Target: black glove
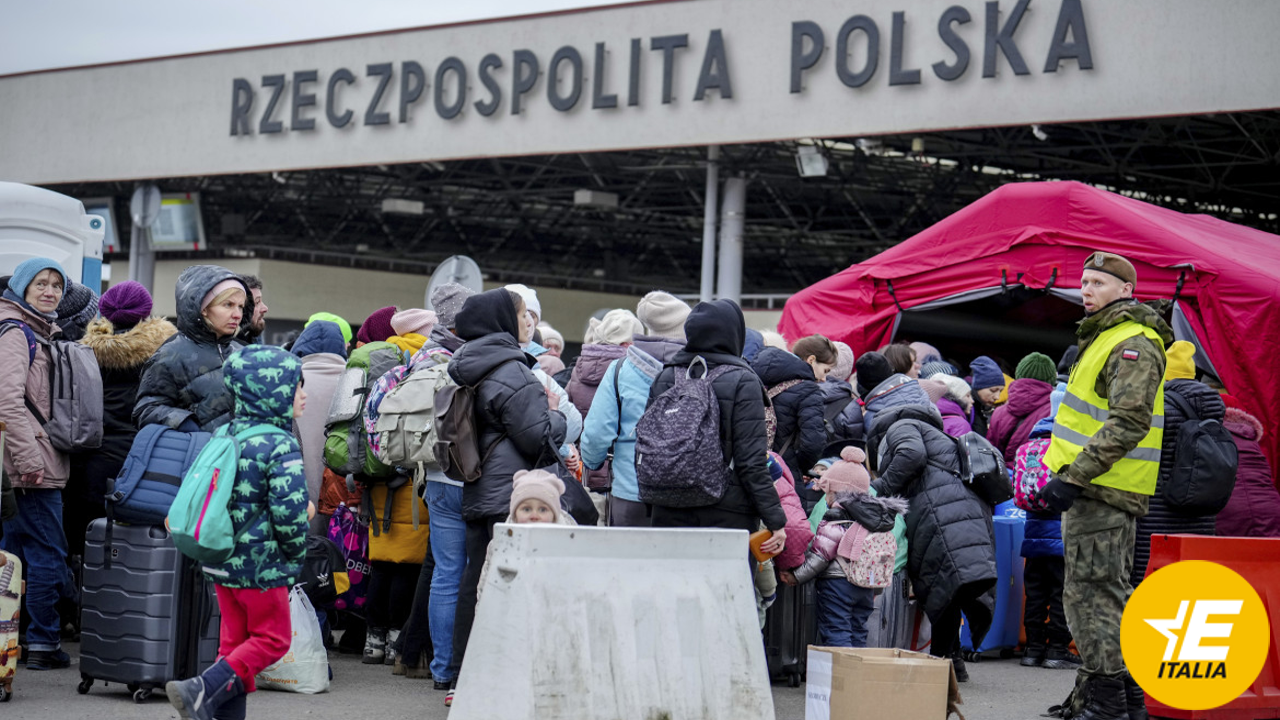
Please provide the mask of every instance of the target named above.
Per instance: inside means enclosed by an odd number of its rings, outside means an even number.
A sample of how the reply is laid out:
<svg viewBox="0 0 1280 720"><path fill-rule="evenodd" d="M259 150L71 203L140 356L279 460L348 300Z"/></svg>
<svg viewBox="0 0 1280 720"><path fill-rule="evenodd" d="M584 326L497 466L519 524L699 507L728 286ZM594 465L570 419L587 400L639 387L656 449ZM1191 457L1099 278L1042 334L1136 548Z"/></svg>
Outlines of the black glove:
<svg viewBox="0 0 1280 720"><path fill-rule="evenodd" d="M1052 511L1058 513L1066 512L1083 492L1083 488L1065 481L1058 475L1054 475L1050 481L1035 494L1035 499L1046 506Z"/></svg>

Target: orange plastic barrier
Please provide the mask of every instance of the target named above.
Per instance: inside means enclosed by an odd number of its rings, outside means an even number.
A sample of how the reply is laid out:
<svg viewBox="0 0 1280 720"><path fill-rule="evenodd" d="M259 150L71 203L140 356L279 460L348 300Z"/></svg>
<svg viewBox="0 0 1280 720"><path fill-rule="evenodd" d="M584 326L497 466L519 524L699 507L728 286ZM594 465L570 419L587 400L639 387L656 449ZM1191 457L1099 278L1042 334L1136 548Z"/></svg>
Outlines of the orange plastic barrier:
<svg viewBox="0 0 1280 720"><path fill-rule="evenodd" d="M1189 711L1172 708L1160 703L1149 695L1146 701L1150 716L1190 720L1260 720L1280 718L1280 539L1217 537L1190 535L1152 535L1151 552L1147 575L1158 569L1176 562L1190 560L1211 561L1227 567L1240 574L1258 593L1267 611L1271 629L1271 645L1265 665L1250 689L1229 704L1212 710Z"/></svg>

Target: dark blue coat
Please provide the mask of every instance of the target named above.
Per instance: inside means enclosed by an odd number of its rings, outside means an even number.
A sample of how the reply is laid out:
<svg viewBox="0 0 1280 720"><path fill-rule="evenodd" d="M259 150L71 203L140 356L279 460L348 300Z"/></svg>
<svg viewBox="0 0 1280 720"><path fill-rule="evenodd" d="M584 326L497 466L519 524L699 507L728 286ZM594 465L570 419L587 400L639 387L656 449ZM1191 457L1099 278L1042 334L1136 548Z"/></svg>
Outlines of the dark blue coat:
<svg viewBox="0 0 1280 720"><path fill-rule="evenodd" d="M821 458L827 443L826 431L823 413L825 409L824 397L809 365L793 354L773 347L765 347L757 355L750 365L766 388L770 389L782 383L795 380L801 382L773 397L773 405L777 422L776 432L771 449L783 456L794 478L801 479Z"/></svg>

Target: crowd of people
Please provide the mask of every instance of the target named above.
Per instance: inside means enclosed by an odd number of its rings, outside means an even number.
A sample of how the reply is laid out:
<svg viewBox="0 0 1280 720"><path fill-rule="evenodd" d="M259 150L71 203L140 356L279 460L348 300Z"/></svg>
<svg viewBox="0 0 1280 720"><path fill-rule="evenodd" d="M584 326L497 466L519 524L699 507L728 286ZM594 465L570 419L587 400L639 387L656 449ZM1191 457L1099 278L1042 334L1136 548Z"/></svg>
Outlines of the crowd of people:
<svg viewBox="0 0 1280 720"><path fill-rule="evenodd" d="M1039 352L1008 364L996 350L960 365L926 342L896 343L856 356L847 344L818 335L789 340L748 329L741 308L726 299L690 305L661 290L591 321L580 355L567 359L564 337L547 323L535 291L520 284L478 293L451 283L433 291L430 309L383 307L354 328L338 315L319 311L284 349L258 345L268 314L262 282L209 264L190 267L177 279L175 322L153 316L151 295L137 282L118 283L98 298L49 259L28 260L0 283L0 366L27 370L0 374L0 421L5 424L4 547L27 563L26 664L31 671L69 667L61 642L79 599L75 576L88 522L105 514L103 499L141 427L156 423L184 433L266 425L289 431L242 459L245 510L270 509L264 526L236 525L237 559L204 570L216 589L222 619L221 660L201 675L170 686L170 697L185 717L243 717L254 675L288 651L288 589L302 571L306 534L326 536L344 513L358 513L368 533L368 581L360 613L321 613L346 628L337 645L407 677L430 679L450 705L473 625L495 524L597 521L609 527L706 527L768 532L751 569L762 623L777 593L815 582L819 645L889 644L868 622L879 611L883 627L905 622L892 598L914 597L932 625L931 654L952 659L958 681L968 680L959 640L963 613L976 648L992 622L997 567L992 505L965 482L958 438L981 435L1002 455L1015 488L1034 475L1042 479L1026 499L1026 646L1022 665L1079 670L1078 690L1060 712L1086 720L1135 717L1143 699L1119 659L1119 610L1145 572L1152 533L1280 536L1280 501L1258 442L1265 429L1194 362L1195 345L1175 341L1157 306L1132 300L1136 276L1128 261L1101 253L1085 270L1082 340L1057 362ZM383 464L382 402L415 375L444 370L452 384L471 389L479 475L465 483L441 464ZM1195 419L1221 420L1239 447L1239 473L1229 504L1217 514L1191 517L1167 507L1160 491L1170 472L1179 424ZM677 503L654 488L663 473L684 441L658 444L654 434L671 430L645 412L660 398L702 391L713 405L700 447L718 448L723 480L710 503ZM49 375L54 340L76 341L92 349L102 372L102 446L88 453L56 449L42 428L52 409ZM331 407L353 362L371 370L358 420L341 435L360 439L359 468L346 472L334 459Z"/></svg>

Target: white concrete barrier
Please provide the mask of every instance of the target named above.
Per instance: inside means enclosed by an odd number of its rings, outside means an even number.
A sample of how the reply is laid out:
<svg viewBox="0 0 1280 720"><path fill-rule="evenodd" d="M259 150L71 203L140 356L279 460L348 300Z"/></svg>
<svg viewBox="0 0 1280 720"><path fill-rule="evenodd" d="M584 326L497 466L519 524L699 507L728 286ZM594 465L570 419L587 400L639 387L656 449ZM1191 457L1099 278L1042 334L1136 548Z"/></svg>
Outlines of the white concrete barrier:
<svg viewBox="0 0 1280 720"><path fill-rule="evenodd" d="M451 719L562 720L710 720L773 719L774 711L749 571L747 535L744 531L623 529L499 524L495 529L494 551L461 672Z"/></svg>

